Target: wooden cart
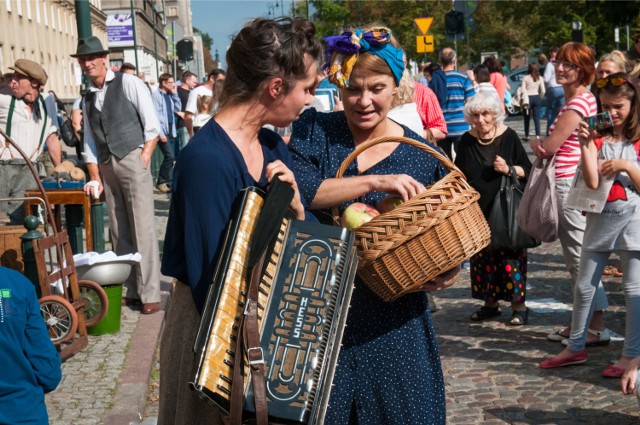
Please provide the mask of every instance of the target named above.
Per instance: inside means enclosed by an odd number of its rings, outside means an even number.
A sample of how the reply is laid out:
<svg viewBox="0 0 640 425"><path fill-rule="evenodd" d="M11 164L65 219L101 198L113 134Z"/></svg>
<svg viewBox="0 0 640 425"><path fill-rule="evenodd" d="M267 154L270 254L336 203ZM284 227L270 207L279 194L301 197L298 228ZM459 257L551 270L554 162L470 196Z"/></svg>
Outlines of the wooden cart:
<svg viewBox="0 0 640 425"><path fill-rule="evenodd" d="M63 361L86 347L88 343L87 326L99 322L107 312L108 298L103 288L94 282L86 281L78 281L68 236L66 232L59 229L46 193L32 164L22 150L4 131L0 130L0 134L16 149L25 160L35 180L45 206L45 211L53 234L42 238L33 238L33 251L37 268L39 285L42 295L39 300L42 315L51 339L58 349ZM17 236L15 226L9 226L15 228L8 231L3 240L10 244L9 250L4 249L8 256L16 259L16 264L20 266L21 242L20 237L24 232L23 228ZM38 220L33 216L33 220L26 220L25 227L30 231L35 231L39 224ZM51 290L53 284L59 280L61 289L60 294L53 294ZM48 226L44 225L44 232L48 232ZM24 272L24 259L22 259L22 267Z"/></svg>

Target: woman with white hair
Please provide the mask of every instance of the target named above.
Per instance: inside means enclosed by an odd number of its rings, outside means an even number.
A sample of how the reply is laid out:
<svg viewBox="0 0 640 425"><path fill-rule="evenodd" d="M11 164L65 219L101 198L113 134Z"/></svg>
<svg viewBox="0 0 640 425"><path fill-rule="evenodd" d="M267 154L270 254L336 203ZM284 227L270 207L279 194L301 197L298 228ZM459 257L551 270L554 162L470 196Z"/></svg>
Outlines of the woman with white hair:
<svg viewBox="0 0 640 425"><path fill-rule="evenodd" d="M523 184L529 174L531 164L516 132L504 124L505 115L501 108L500 100L495 94L479 92L464 107L465 120L473 127L461 137L455 163L466 176L468 181L481 195L479 203L484 215L488 216L495 195L499 192L502 175L510 176L513 172ZM528 310L525 304L527 257L526 249L499 249L488 247L471 258L471 268L470 275L473 298L483 300L485 304L470 316L471 321L482 321L502 315L499 305L500 300L511 302L512 314L507 324L517 326L526 324L528 319Z"/></svg>

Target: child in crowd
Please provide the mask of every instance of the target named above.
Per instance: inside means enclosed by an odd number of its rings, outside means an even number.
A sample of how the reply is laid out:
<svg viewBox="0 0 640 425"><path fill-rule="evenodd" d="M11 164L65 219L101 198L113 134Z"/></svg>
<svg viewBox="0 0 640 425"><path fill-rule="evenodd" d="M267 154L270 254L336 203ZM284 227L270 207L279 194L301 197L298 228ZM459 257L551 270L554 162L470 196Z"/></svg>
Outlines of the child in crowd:
<svg viewBox="0 0 640 425"><path fill-rule="evenodd" d="M193 120L193 124L194 134L203 126L207 123L212 116L211 112L210 112L212 104L212 96L200 95L197 99L197 114Z"/></svg>
<svg viewBox="0 0 640 425"><path fill-rule="evenodd" d="M604 369L602 376L621 378L632 360L640 355L640 153L640 100L637 81L624 73L615 73L597 81L599 110L611 113L613 127L596 132L584 121L580 123L579 130L582 170L586 186L597 189L601 177L614 180L608 195L606 205L601 213L588 212L580 264L579 274L575 288L571 332L568 347L559 354L540 363L541 368L552 368L587 362L587 353L585 347L588 323L593 313L593 297L602 272L612 251L617 251L621 258L627 315L624 346L620 360Z"/></svg>

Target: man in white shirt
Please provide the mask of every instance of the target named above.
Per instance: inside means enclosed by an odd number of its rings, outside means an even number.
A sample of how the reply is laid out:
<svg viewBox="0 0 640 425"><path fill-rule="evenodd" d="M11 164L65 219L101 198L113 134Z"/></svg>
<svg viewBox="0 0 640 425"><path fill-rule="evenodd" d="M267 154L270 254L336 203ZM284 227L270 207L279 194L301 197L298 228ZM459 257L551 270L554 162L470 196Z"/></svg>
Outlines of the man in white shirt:
<svg viewBox="0 0 640 425"><path fill-rule="evenodd" d="M161 131L149 90L143 82L134 75L114 72L108 69L108 50L104 50L99 39L93 36L79 39L76 55L70 55L77 58L81 68L89 77L91 81L86 93L83 107L85 159L90 178L97 186L98 194L104 190L108 209L113 250L119 255L139 252L142 258L125 283L127 290L123 305L142 305L142 314L150 314L160 311L160 287L159 254L156 234L152 177L149 168L150 159ZM84 190L88 193L93 193L93 185L86 184Z"/></svg>
<svg viewBox="0 0 640 425"><path fill-rule="evenodd" d="M225 72L221 69L216 68L209 73L207 81L204 85L199 86L192 90L185 108L185 116L184 118L189 135L190 138L193 137L193 117L198 114L197 105L198 97L202 95L215 97L212 100L212 104L217 104L217 99L225 79Z"/></svg>
<svg viewBox="0 0 640 425"><path fill-rule="evenodd" d="M547 121L547 127L546 134L549 135L549 128L557 116L564 103L564 94L563 87L556 82L555 70L555 66L554 66L557 49L555 46L550 49L550 60L545 68L543 78L546 85L547 111L546 109Z"/></svg>
<svg viewBox="0 0 640 425"><path fill-rule="evenodd" d="M62 150L57 134L58 128L54 104L45 101L40 90L46 84L48 77L41 65L29 60L19 58L11 68L14 72L9 84L13 95L0 94L0 128L16 142L31 162L35 163L45 144L54 166L61 164ZM16 149L0 135L0 183L0 198L23 198L25 190L37 186L25 160ZM22 224L25 214L22 200L18 201L0 201L0 213L8 215L11 224Z"/></svg>

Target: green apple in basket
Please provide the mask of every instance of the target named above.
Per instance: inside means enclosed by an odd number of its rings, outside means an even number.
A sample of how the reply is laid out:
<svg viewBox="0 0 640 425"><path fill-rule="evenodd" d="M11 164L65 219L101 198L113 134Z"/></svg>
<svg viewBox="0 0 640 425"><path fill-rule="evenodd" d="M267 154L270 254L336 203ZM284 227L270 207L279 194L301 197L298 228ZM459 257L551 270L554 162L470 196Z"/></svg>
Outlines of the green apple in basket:
<svg viewBox="0 0 640 425"><path fill-rule="evenodd" d="M361 226L380 214L380 212L371 206L360 202L355 202L346 208L341 217L341 225L349 229L354 229Z"/></svg>

